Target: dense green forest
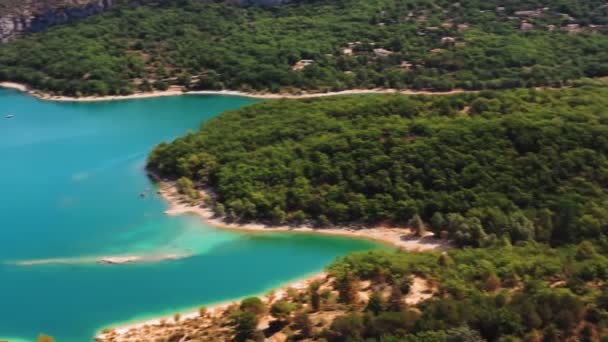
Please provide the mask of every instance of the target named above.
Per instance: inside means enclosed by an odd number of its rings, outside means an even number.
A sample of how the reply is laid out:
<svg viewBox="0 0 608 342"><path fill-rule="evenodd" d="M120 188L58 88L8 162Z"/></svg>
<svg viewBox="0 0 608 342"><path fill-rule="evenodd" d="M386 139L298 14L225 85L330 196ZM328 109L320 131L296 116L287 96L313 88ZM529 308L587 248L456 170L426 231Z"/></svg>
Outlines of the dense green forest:
<svg viewBox="0 0 608 342"><path fill-rule="evenodd" d="M141 328L130 338L164 341L190 340L195 341L244 341L407 342L608 342L608 257L608 240L595 243L584 241L577 245L555 248L534 242L523 242L513 246L504 240L487 248L457 249L441 253L432 252L416 253L386 250L351 254L332 263L324 276L319 276L304 285L269 293L262 298L250 297L229 306L222 312L210 314L205 307L199 308L199 317L184 320L178 315L159 326ZM106 329L107 338L100 341L124 341L126 336L113 334L112 329Z"/></svg>
<svg viewBox="0 0 608 342"><path fill-rule="evenodd" d="M569 89L540 91L527 89L502 92L489 91L445 96L367 95L298 100L283 100L257 104L224 114L205 123L200 131L158 146L150 153L148 168L164 177L178 179L181 191L196 197L195 187L212 187L217 196L214 206L217 214L238 221L257 220L276 224L361 225L388 222L407 224L419 217L437 234L446 234L460 244L482 246L504 237L513 241L534 240L558 244L596 238L608 233L608 89L599 86Z"/></svg>
<svg viewBox="0 0 608 342"><path fill-rule="evenodd" d="M449 0L341 0L298 1L272 8L253 7L245 8L210 1L188 0L124 1L106 13L73 24L59 27L0 46L0 79L26 83L40 90L67 95L106 94L127 94L140 90L164 89L174 84L190 89L232 89L248 91L320 91L378 87L447 90L455 88L484 89L564 85L583 77L608 76L608 8L603 0L520 0L516 1L474 0L457 2Z"/></svg>
<svg viewBox="0 0 608 342"><path fill-rule="evenodd" d="M354 254L337 261L330 268L330 274L335 278L341 301L357 305L355 301L349 301L358 290L357 281L371 281L372 295L363 310L355 310L336 318L324 335L328 341L363 341L366 337L370 341L608 341L608 292L605 283L608 278L608 258L602 255L608 253L605 240L601 247L587 242L566 248L553 249L534 243L528 243L523 245L459 250L440 255L433 253L373 252ZM435 286L434 297L415 306L404 306L400 296L410 293L412 277L422 277Z"/></svg>

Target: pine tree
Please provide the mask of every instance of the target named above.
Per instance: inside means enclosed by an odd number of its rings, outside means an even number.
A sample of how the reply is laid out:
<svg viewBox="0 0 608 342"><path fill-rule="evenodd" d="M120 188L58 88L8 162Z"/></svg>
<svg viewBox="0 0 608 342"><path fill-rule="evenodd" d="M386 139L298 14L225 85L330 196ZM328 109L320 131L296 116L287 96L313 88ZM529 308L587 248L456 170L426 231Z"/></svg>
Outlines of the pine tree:
<svg viewBox="0 0 608 342"><path fill-rule="evenodd" d="M377 314L384 310L385 304L380 293L374 291L371 295L368 302L367 306L365 310L367 311L371 311L374 315L379 315Z"/></svg>
<svg viewBox="0 0 608 342"><path fill-rule="evenodd" d="M310 299L311 303L311 307L313 311L317 311L320 309L321 303L321 298L319 293L320 283L317 281L313 281L309 286Z"/></svg>
<svg viewBox="0 0 608 342"><path fill-rule="evenodd" d="M452 258L446 253L442 253L439 257L438 261L439 265L446 268L451 266L454 263Z"/></svg>
<svg viewBox="0 0 608 342"><path fill-rule="evenodd" d="M235 341L245 341L255 336L256 332L257 332L258 318L255 313L248 311L237 311L232 317L232 324L234 325L235 335Z"/></svg>
<svg viewBox="0 0 608 342"><path fill-rule="evenodd" d="M387 307L389 311L400 311L404 308L403 295L399 284L393 284L390 295L388 299L388 305Z"/></svg>
<svg viewBox="0 0 608 342"><path fill-rule="evenodd" d="M341 302L348 304L353 304L356 302L358 295L357 283L357 279L349 272L342 277L337 281L337 289L339 293L339 298Z"/></svg>
<svg viewBox="0 0 608 342"><path fill-rule="evenodd" d="M311 337L312 333L313 327L312 323L307 313L305 312L299 312L295 317L294 322L296 327L301 330L300 336L303 338L307 338Z"/></svg>
<svg viewBox="0 0 608 342"><path fill-rule="evenodd" d="M410 224L411 224L413 230L417 237L418 236L424 236L426 232L426 228L424 223L421 218L418 214L415 214L412 219Z"/></svg>
<svg viewBox="0 0 608 342"><path fill-rule="evenodd" d="M493 273L488 276L486 280L485 279L484 287L486 291L492 292L498 289L501 285L501 281L499 277L495 274Z"/></svg>

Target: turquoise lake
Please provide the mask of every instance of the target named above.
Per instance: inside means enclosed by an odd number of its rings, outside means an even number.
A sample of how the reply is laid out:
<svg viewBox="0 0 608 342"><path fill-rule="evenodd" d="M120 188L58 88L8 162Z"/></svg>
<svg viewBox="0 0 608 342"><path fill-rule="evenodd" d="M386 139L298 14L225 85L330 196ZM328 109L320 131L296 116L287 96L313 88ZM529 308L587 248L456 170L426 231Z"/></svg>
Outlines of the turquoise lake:
<svg viewBox="0 0 608 342"><path fill-rule="evenodd" d="M113 324L173 313L177 311L265 292L269 289L320 270L338 256L354 251L378 248L369 241L317 235L276 233L251 234L217 229L189 216L169 217L163 214L167 204L156 194L143 169L147 153L159 142L168 141L198 127L201 122L222 112L253 103L253 99L219 96L182 96L135 100L86 103L62 103L42 101L15 91L0 89L0 278L0 340L33 341L39 333L49 334L60 342L91 341L96 331ZM173 253L193 253L186 259L145 264L105 265L92 263L19 266L14 262L58 258L78 259L106 255ZM147 191L150 195L140 199L139 193ZM6 114L14 114L12 119L4 119Z"/></svg>

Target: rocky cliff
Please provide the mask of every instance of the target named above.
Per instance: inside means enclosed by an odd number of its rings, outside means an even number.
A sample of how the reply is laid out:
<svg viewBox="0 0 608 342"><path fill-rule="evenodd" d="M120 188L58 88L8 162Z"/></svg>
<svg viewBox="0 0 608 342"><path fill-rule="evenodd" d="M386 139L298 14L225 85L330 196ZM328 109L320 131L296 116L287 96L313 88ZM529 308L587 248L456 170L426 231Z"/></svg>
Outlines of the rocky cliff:
<svg viewBox="0 0 608 342"><path fill-rule="evenodd" d="M114 0L0 0L0 42L6 42L25 33L41 31L51 26L66 23L102 12L113 5Z"/></svg>
<svg viewBox="0 0 608 342"><path fill-rule="evenodd" d="M112 6L117 0L0 0L0 43L4 43L25 33L38 32L55 25L68 23L72 21L84 18L102 12ZM254 6L274 6L289 2L291 0L223 0L225 3L243 7ZM135 5L145 3L143 0L138 0L130 2ZM154 4L157 1L149 1Z"/></svg>

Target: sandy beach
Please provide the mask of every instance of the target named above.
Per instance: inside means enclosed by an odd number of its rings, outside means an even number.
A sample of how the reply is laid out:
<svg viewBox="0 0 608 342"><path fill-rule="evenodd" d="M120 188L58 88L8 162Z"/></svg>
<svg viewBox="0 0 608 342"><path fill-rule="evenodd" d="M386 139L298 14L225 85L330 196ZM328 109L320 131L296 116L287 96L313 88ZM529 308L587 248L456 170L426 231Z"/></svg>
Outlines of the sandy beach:
<svg viewBox="0 0 608 342"><path fill-rule="evenodd" d="M435 238L432 233L428 233L423 237L415 236L409 229L402 227L373 227L357 229L349 227L316 228L310 227L272 226L256 223L248 223L244 224L232 223L228 223L221 218L215 217L214 213L207 207L190 205L187 201L182 200L182 196L178 194L174 184L167 182L161 182L158 192L169 203L169 208L164 213L168 215L176 215L191 214L199 216L206 222L216 227L224 229L231 229L252 232L277 232L310 233L334 235L368 239L388 244L398 248L402 248L411 251L443 251L451 247L447 241ZM207 193L201 192L202 196L207 196Z"/></svg>
<svg viewBox="0 0 608 342"><path fill-rule="evenodd" d="M25 92L28 92L28 87L22 84L10 82L0 82L0 87L6 88L13 89Z"/></svg>
<svg viewBox="0 0 608 342"><path fill-rule="evenodd" d="M215 95L238 96L261 99L286 99L313 98L344 95L367 94L393 94L416 95L449 95L467 92L476 92L459 89L443 92L391 89L378 88L376 89L356 89L333 92L316 93L303 92L295 94L287 93L246 92L231 90L224 90L186 91L181 87L175 85L164 91L141 92L128 95L96 96L73 97L67 96L56 96L49 94L30 88L26 85L12 82L0 82L0 87L13 89L28 93L31 95L43 100L63 102L87 102L108 101L138 99L172 96L191 95Z"/></svg>
<svg viewBox="0 0 608 342"><path fill-rule="evenodd" d="M408 229L393 227L377 227L358 229L346 227L338 227L319 229L308 227L268 226L261 224L238 224L228 223L215 216L209 208L188 204L178 192L174 184L167 182L160 182L158 193L167 201L169 207L164 213L168 215L182 215L187 214L196 215L209 224L222 229L231 229L245 231L252 233L279 232L325 234L358 238L369 239L414 252L423 251L443 251L450 248L449 242L434 238L431 232L424 237L417 237ZM136 335L130 336L154 326L161 326L167 322L169 318L165 317L158 317L152 319L110 327L112 333L100 333L96 338L101 341L110 340L110 336L118 341L131 341ZM268 294L260 298L264 301L279 300L284 296L288 288L305 289L312 281L325 278L327 274L323 272L313 276L304 278L273 291L272 300ZM238 298L229 302L209 307L207 312L211 315L219 315L230 306L238 302ZM198 319L199 315L198 309L180 313L181 320ZM205 192L201 192L204 197Z"/></svg>
<svg viewBox="0 0 608 342"><path fill-rule="evenodd" d="M112 339L120 341L136 341L139 330L157 326L162 326L167 322L173 319L172 316L164 316L115 326L107 328L96 336L96 340L101 341ZM266 303L270 303L278 301L284 298L287 294L289 289L304 290L314 281L325 279L328 273L322 272L320 273L297 280L260 296L261 300ZM230 301L206 307L206 315L210 317L222 315L229 307L239 303L242 298L238 298ZM200 318L200 313L198 307L197 309L179 313L181 322ZM134 336L129 335L134 334Z"/></svg>

